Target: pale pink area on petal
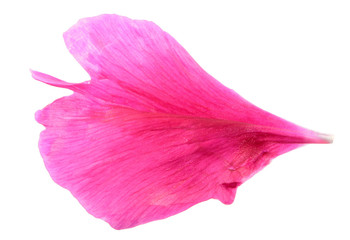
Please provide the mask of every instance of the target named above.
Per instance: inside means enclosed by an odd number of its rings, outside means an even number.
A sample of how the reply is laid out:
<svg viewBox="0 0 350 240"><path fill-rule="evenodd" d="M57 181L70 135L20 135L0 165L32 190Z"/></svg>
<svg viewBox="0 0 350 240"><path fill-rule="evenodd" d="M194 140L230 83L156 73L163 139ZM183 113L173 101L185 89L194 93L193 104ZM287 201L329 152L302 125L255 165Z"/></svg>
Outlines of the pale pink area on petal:
<svg viewBox="0 0 350 240"><path fill-rule="evenodd" d="M232 90L227 88L204 71L174 39L152 22L132 20L115 15L104 15L81 20L64 34L68 49L91 76L92 80L78 84L68 83L43 73L32 71L33 78L48 84L73 90L74 94L59 99L36 113L36 120L47 128L41 134L39 146L46 166L54 181L71 191L89 213L108 222L116 229L128 228L151 221L168 217L185 210L195 204L213 198L228 204L233 202L237 187L263 168L275 157L307 143L326 143L331 141L328 137L295 125L258 108L245 100Z"/></svg>
<svg viewBox="0 0 350 240"><path fill-rule="evenodd" d="M97 17L82 19L64 34L64 39L69 50L78 61L92 77L92 85L97 88L106 89L104 93L93 91L94 96L101 98L114 104L129 107L135 110L190 115L243 122L281 128L292 128L299 131L302 129L252 105L232 90L227 88L203 70L176 40L152 22L141 20L132 20L128 18L115 15L102 15Z"/></svg>

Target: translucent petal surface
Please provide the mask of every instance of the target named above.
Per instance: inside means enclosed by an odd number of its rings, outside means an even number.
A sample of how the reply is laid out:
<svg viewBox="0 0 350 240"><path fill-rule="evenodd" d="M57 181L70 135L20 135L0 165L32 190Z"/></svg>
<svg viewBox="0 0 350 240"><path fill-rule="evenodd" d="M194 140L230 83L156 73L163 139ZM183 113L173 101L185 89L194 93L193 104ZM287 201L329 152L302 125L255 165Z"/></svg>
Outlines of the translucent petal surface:
<svg viewBox="0 0 350 240"><path fill-rule="evenodd" d="M248 102L206 73L176 41L152 22L131 20L117 15L104 15L81 20L64 34L68 49L91 76L90 81L77 84L69 83L39 72L32 72L34 78L48 84L73 90L74 94L57 100L36 114L36 120L47 128L41 134L39 146L47 168L55 182L71 191L89 213L108 222L116 229L126 228L173 215L209 198L216 198L226 204L233 203L237 187L269 163L272 158L307 143L325 143L330 141L327 137L295 125L258 108Z"/></svg>

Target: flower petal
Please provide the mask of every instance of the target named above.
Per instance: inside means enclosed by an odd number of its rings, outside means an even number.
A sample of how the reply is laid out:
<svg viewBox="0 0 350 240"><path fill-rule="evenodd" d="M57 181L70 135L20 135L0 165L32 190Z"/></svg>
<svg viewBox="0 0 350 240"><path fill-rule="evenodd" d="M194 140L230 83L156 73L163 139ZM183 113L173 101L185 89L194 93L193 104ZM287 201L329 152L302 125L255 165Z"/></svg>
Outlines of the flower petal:
<svg viewBox="0 0 350 240"><path fill-rule="evenodd" d="M91 83L94 87L91 94L113 104L123 106L142 111L160 112L230 120L280 128L287 128L310 134L312 133L256 107L241 97L232 90L227 88L203 70L176 40L153 23L148 21L132 20L128 18L115 15L103 15L95 17L82 19L64 34L64 39L69 50L77 60L86 70L90 74L92 79ZM96 91L96 89L105 89L106 92Z"/></svg>
<svg viewBox="0 0 350 240"><path fill-rule="evenodd" d="M46 166L53 180L70 191L91 214L110 223L112 227L119 229L131 227L154 220L165 218L182 211L197 203L213 198L217 198L226 204L232 203L238 186L268 163L272 157L299 145L293 144L255 141L256 137L262 129L245 124L222 120L208 119L160 113L147 113L121 107L107 107L93 102L78 92L73 95L59 99L36 114L37 121L47 127L41 134L39 147Z"/></svg>
<svg viewBox="0 0 350 240"><path fill-rule="evenodd" d="M216 198L226 204L233 203L237 187L267 165L274 157L308 143L325 143L331 141L327 137L288 122L254 106L207 74L173 38L151 22L133 20L115 15L104 15L81 20L63 36L70 51L91 76L92 80L78 84L68 83L43 73L32 71L34 78L48 84L73 90L74 94L59 99L36 113L36 120L47 128L41 134L39 147L48 171L55 182L71 191L89 213L108 222L116 229L126 228L173 215L209 198Z"/></svg>

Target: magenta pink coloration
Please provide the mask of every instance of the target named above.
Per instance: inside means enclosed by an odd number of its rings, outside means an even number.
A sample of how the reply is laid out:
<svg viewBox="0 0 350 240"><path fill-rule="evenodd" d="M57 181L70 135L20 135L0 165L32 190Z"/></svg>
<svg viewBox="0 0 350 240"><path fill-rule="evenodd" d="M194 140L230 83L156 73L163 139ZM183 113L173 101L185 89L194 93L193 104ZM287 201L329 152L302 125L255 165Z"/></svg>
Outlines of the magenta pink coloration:
<svg viewBox="0 0 350 240"><path fill-rule="evenodd" d="M53 180L63 187L69 189L89 213L106 221L116 229L128 228L151 221L165 218L180 212L200 202L215 198L226 204L233 203L237 187L263 168L275 157L307 143L327 143L331 141L327 136L297 126L258 108L245 100L232 90L227 88L204 71L182 47L169 35L152 22L134 20L115 15L102 15L97 17L82 19L63 35L69 51L91 76L91 81L76 84L68 83L45 74L33 71L33 78L48 84L72 90L72 95L60 98L36 113L36 120L47 128L40 135L39 147L46 166Z"/></svg>

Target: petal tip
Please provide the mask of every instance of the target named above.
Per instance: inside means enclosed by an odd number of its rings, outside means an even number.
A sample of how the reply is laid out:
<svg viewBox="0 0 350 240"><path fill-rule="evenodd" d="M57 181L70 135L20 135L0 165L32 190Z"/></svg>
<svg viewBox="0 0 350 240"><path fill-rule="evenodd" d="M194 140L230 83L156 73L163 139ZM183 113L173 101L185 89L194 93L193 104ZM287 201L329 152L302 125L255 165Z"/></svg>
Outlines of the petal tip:
<svg viewBox="0 0 350 240"><path fill-rule="evenodd" d="M73 83L69 83L54 77L47 74L43 73L33 70L30 69L31 74L34 79L47 84L50 85L63 88L67 88L69 89L74 88L75 84Z"/></svg>
<svg viewBox="0 0 350 240"><path fill-rule="evenodd" d="M318 136L320 140L324 143L333 143L334 137L334 135L328 134L318 133Z"/></svg>
<svg viewBox="0 0 350 240"><path fill-rule="evenodd" d="M39 110L35 112L35 120L39 123L43 122L42 121L42 110Z"/></svg>

